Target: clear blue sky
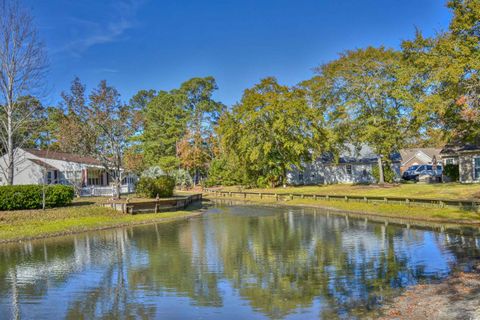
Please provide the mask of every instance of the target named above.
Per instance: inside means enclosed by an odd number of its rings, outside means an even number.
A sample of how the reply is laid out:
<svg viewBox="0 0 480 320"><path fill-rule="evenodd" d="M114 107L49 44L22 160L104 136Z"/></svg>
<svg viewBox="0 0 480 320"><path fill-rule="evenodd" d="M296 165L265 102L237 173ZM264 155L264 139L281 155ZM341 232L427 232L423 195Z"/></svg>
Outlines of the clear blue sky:
<svg viewBox="0 0 480 320"><path fill-rule="evenodd" d="M214 97L230 106L239 100L244 89L251 86L265 76L276 76L281 83L292 85L313 76L312 68L333 59L342 51L372 45L398 48L401 40L411 38L417 26L427 35L446 29L451 15L443 0L215 0L41 0L24 0L35 16L39 31L47 46L50 62L50 73L47 80L50 94L44 99L46 103L55 104L59 101L59 92L68 89L72 79L77 75L90 89L102 79L117 87L126 101L140 89L170 90L191 77L212 75L216 78L219 89Z"/></svg>

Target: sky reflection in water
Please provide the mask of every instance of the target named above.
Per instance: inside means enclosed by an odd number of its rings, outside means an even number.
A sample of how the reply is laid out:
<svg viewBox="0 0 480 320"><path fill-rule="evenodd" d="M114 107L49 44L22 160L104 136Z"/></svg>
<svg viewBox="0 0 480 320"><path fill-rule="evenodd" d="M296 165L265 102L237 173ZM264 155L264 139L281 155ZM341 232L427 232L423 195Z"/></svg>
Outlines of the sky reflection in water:
<svg viewBox="0 0 480 320"><path fill-rule="evenodd" d="M376 223L335 215L329 215L317 209L270 208L250 206L220 206L211 209L200 218L172 223L119 229L3 246L0 255L0 314L8 318L41 319L61 318L76 319L80 317L109 319L138 318L192 319L265 319L360 318L377 310L380 303L400 293L403 287L420 282L427 282L447 276L454 267L463 266L479 256L480 237Z"/></svg>

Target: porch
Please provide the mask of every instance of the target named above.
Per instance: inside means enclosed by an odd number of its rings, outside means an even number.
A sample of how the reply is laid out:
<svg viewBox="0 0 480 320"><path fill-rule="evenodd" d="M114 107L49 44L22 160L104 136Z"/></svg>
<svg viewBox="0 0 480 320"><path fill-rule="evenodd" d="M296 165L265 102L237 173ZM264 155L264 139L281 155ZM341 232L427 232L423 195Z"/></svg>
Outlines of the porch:
<svg viewBox="0 0 480 320"><path fill-rule="evenodd" d="M78 170L70 170L60 171L58 168L51 167L46 168L45 177L45 184L61 184L74 186L76 193L80 196L112 196L116 195L116 189L114 184L115 178L115 173L107 171L103 168L95 167L88 167ZM122 178L123 171L120 172L121 180L120 194L125 194L134 193L135 189L136 176L129 174L127 174Z"/></svg>
<svg viewBox="0 0 480 320"><path fill-rule="evenodd" d="M87 168L83 174L84 178L82 186L79 191L79 196L115 196L117 191L114 184L115 178L115 173L106 171L106 170L98 168ZM120 189L120 194L129 194L135 192L135 185L136 177L130 174L122 176L123 172L122 170L120 173L121 184Z"/></svg>

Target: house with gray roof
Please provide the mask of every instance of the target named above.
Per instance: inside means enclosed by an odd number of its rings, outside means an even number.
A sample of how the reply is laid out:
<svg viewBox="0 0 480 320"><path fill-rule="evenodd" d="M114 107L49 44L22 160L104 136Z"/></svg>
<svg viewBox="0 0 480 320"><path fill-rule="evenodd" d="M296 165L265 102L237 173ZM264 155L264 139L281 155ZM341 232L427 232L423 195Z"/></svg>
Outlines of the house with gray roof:
<svg viewBox="0 0 480 320"><path fill-rule="evenodd" d="M441 150L440 154L444 165L458 165L459 177L459 181L463 183L480 183L480 146L473 144L448 144Z"/></svg>
<svg viewBox="0 0 480 320"><path fill-rule="evenodd" d="M357 147L352 144L345 144L343 147L336 160L332 153L326 153L319 157L313 161L303 164L303 170L295 167L291 169L287 175L287 180L290 185L313 185L324 184L347 183L375 183L376 181L373 175L373 168L378 165L378 157L369 146L365 145ZM400 176L400 156L397 154L391 156L392 163L392 169L397 173L398 179Z"/></svg>

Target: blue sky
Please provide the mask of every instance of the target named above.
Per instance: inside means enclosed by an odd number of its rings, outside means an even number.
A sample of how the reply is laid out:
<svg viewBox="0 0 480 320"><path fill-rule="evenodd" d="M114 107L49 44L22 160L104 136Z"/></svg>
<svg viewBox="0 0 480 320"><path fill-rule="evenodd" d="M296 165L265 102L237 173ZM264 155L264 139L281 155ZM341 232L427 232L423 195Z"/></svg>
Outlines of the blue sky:
<svg viewBox="0 0 480 320"><path fill-rule="evenodd" d="M451 15L442 0L240 0L233 1L189 0L23 0L31 9L47 48L50 62L50 72L47 81L49 93L44 102L57 105L61 90L67 90L74 76L79 76L90 89L103 79L117 87L125 102L140 89L170 90L191 77L212 75L216 78L219 88L214 97L230 106L240 99L244 89L253 85L265 76L275 76L283 84L293 85L312 76L312 68L333 59L342 51L372 45L398 48L401 40L411 38L417 26L427 35L446 29Z"/></svg>

